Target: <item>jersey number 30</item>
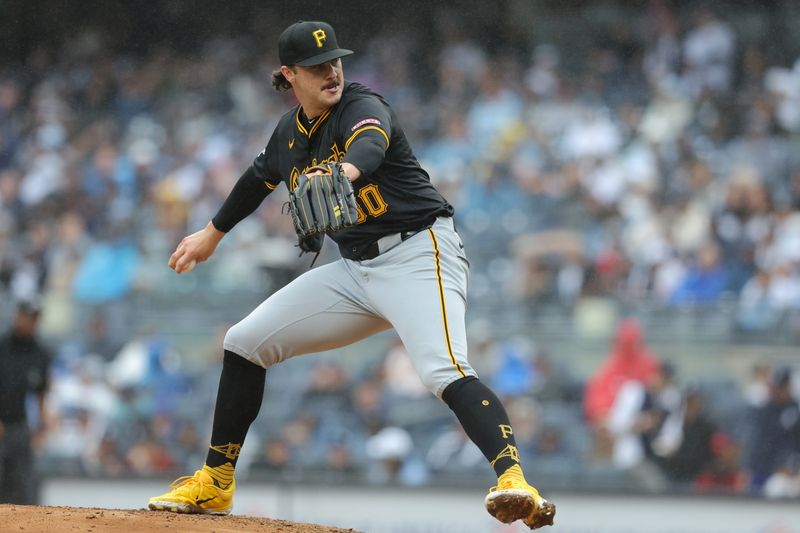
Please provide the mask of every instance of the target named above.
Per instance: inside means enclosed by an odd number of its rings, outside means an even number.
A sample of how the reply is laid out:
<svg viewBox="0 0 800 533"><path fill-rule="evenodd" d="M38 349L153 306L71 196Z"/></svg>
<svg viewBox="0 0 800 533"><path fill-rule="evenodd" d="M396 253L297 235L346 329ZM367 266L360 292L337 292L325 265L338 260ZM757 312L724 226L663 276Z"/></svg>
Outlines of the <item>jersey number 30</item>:
<svg viewBox="0 0 800 533"><path fill-rule="evenodd" d="M358 215L357 224L363 223L367 217L367 213L374 218L383 215L388 209L388 204L382 196L376 184L370 184L361 188L357 194L358 201L357 203Z"/></svg>

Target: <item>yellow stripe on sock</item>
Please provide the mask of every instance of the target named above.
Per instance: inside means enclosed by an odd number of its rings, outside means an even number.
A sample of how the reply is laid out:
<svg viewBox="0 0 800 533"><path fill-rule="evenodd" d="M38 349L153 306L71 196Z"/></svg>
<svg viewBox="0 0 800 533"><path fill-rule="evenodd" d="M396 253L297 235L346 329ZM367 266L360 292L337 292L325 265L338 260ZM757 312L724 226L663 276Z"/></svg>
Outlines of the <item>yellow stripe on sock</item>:
<svg viewBox="0 0 800 533"><path fill-rule="evenodd" d="M225 455L226 458L231 459L236 459L240 455L241 449L241 445L234 443L228 443L224 445L210 445L209 447L216 452Z"/></svg>
<svg viewBox="0 0 800 533"><path fill-rule="evenodd" d="M494 466L496 462L502 458L508 457L517 463L521 462L520 461L519 453L517 447L508 444L495 458L494 460L490 462L491 466ZM509 472L512 468L516 467L517 469L521 468L518 465L514 465L505 471L503 475ZM519 470L520 474L522 474L521 469Z"/></svg>
<svg viewBox="0 0 800 533"><path fill-rule="evenodd" d="M515 464L508 468L504 472L498 479L498 485L511 484L510 482L516 481L518 483L527 483L523 472L519 464Z"/></svg>
<svg viewBox="0 0 800 533"><path fill-rule="evenodd" d="M203 465L203 470L211 476L217 486L225 490L234 480L234 467L232 463L228 462L216 467L210 467L207 465Z"/></svg>

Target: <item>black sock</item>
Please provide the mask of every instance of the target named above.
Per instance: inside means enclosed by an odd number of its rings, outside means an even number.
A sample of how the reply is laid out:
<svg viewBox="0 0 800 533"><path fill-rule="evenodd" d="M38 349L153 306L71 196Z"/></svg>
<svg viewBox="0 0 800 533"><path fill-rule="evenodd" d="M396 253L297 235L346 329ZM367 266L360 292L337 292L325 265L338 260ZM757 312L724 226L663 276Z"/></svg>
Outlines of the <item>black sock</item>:
<svg viewBox="0 0 800 533"><path fill-rule="evenodd" d="M249 427L258 415L263 397L266 372L264 368L249 361L235 353L225 350L217 396L212 429L211 442L206 461L208 467L217 467L229 462L234 467Z"/></svg>
<svg viewBox="0 0 800 533"><path fill-rule="evenodd" d="M498 476L514 465L519 464L519 455L507 413L497 396L476 377L469 376L460 379L447 386L443 392L442 399L456 415L466 434L478 447L493 467Z"/></svg>

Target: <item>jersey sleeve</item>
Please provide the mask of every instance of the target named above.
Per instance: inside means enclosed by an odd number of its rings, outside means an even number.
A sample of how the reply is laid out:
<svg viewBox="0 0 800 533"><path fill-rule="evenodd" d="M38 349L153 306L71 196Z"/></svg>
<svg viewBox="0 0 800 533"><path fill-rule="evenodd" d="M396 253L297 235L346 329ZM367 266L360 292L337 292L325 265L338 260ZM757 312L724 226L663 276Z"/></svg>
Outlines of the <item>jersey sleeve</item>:
<svg viewBox="0 0 800 533"><path fill-rule="evenodd" d="M388 107L376 97L371 96L358 99L348 104L343 111L339 121L340 135L343 143L345 154L342 162L349 162L358 168L363 174L370 175L379 167L389 146L391 137L391 117Z"/></svg>
<svg viewBox="0 0 800 533"><path fill-rule="evenodd" d="M257 177L262 180L264 185L270 192L276 189L281 184L281 180L278 169L277 139L277 128L273 133L266 147L254 160L252 166Z"/></svg>
<svg viewBox="0 0 800 533"><path fill-rule="evenodd" d="M212 219L212 223L217 230L227 233L242 220L254 212L267 196L278 187L281 181L277 169L277 155L275 149L275 143L276 133L273 133L267 146L255 159L252 164L242 175L234 186L217 213Z"/></svg>

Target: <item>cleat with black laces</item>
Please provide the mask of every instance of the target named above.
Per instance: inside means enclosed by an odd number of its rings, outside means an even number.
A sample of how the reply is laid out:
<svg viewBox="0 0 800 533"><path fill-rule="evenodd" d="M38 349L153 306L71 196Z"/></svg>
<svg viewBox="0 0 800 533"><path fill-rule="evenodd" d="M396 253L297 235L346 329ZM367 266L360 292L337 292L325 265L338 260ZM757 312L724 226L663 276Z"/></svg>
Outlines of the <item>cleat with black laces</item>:
<svg viewBox="0 0 800 533"><path fill-rule="evenodd" d="M210 475L203 470L198 470L191 476L184 476L177 479L170 485L171 490L165 494L148 499L148 509L156 511L167 511L188 514L200 514L223 515L230 514L233 506L233 495L235 488L235 480L225 487L220 487Z"/></svg>

